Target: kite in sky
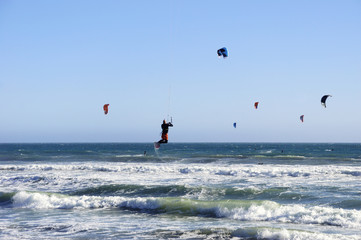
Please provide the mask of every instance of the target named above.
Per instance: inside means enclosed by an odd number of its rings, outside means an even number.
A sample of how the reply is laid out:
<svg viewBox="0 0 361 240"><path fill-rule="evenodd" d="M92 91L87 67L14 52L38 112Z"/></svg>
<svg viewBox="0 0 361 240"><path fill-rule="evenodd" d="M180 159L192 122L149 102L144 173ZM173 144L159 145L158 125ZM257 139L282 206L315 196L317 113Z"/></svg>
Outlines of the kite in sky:
<svg viewBox="0 0 361 240"><path fill-rule="evenodd" d="M103 107L104 113L105 115L108 114L108 108L109 104L105 104Z"/></svg>
<svg viewBox="0 0 361 240"><path fill-rule="evenodd" d="M333 97L330 95L324 95L321 99L321 105L325 107L326 109L326 101L328 97Z"/></svg>
<svg viewBox="0 0 361 240"><path fill-rule="evenodd" d="M227 48L223 47L223 48L217 50L217 53L219 57L223 57L224 58L228 57L228 53Z"/></svg>

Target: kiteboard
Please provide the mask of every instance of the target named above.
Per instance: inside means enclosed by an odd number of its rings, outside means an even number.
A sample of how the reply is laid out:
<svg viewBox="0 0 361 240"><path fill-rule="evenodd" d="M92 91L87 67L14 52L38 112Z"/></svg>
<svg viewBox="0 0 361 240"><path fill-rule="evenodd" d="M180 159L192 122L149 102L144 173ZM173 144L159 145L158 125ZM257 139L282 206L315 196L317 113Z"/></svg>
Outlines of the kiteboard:
<svg viewBox="0 0 361 240"><path fill-rule="evenodd" d="M154 142L154 147L156 150L160 148L160 143L156 142Z"/></svg>

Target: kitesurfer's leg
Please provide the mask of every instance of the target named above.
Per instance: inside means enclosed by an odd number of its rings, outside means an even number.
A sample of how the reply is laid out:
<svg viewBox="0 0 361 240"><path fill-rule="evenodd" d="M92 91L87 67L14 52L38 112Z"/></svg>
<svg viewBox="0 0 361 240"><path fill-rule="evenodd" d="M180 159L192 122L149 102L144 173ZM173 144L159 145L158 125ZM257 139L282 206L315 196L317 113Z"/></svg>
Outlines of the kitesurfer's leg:
<svg viewBox="0 0 361 240"><path fill-rule="evenodd" d="M158 143L162 144L160 143L167 143L168 141L168 134L164 134L163 132L162 137L162 138Z"/></svg>

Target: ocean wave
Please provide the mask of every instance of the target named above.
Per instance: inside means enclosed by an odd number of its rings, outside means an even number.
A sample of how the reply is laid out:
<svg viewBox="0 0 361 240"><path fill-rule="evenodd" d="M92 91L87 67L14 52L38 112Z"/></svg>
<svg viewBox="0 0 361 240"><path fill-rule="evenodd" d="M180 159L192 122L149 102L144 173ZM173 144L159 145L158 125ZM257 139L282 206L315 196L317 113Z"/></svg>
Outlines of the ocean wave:
<svg viewBox="0 0 361 240"><path fill-rule="evenodd" d="M292 229L264 227L247 227L243 228L232 229L220 228L206 228L187 231L158 230L157 230L150 233L151 236L155 236L156 239L262 239L266 240L270 239L275 240L297 240L301 239L306 240L358 240L361 238L356 235L350 235L346 236L338 234L313 232L311 231L307 231Z"/></svg>
<svg viewBox="0 0 361 240"><path fill-rule="evenodd" d="M91 196L115 196L138 197L184 197L199 200L207 200L238 199L259 200L270 199L282 201L290 201L304 199L302 200L313 198L308 195L293 192L291 189L283 187L271 188L266 188L262 189L253 187L246 188L232 187L223 188L219 187L192 186L178 185L143 185L121 184L112 184L88 188L68 193L73 196L80 196L84 195Z"/></svg>
<svg viewBox="0 0 361 240"><path fill-rule="evenodd" d="M46 177L40 176L17 176L19 177L8 178L7 181L12 182L31 183L47 182L49 181Z"/></svg>
<svg viewBox="0 0 361 240"><path fill-rule="evenodd" d="M145 186L141 185L123 184L112 184L110 185L105 185L94 187L87 188L82 190L78 190L70 194L73 196L80 196L84 195L97 196L141 196L143 197L148 196L162 197L177 196L182 196L191 192L200 191L198 188L187 187L183 185L167 185L163 186L155 185L149 185Z"/></svg>
<svg viewBox="0 0 361 240"><path fill-rule="evenodd" d="M17 193L8 193L0 192L0 206L2 205L6 205L11 204L12 197Z"/></svg>
<svg viewBox="0 0 361 240"><path fill-rule="evenodd" d="M26 170L26 168L21 166L8 166L4 165L6 166L0 166L0 171L22 171Z"/></svg>
<svg viewBox="0 0 361 240"><path fill-rule="evenodd" d="M54 208L59 209L108 208L122 208L141 211L147 211L155 213L163 213L180 215L185 216L200 216L220 218L226 218L243 221L261 221L285 223L308 224L327 225L360 229L361 225L361 211L355 210L348 210L329 207L313 206L309 207L302 205L281 205L272 201L250 200L228 200L206 201L178 198L156 198L152 197L144 198L109 197L89 196L71 196L56 194L34 193L26 192L22 191L15 194L12 198L13 207L18 208L50 209Z"/></svg>
<svg viewBox="0 0 361 240"><path fill-rule="evenodd" d="M205 155L199 154L197 154L193 156L188 158L189 159L193 159L191 158L198 159L208 158L213 159L222 159L226 158L241 159L247 158L248 157L241 154L209 154Z"/></svg>
<svg viewBox="0 0 361 240"><path fill-rule="evenodd" d="M342 174L350 175L355 176L361 176L361 171L341 171Z"/></svg>
<svg viewBox="0 0 361 240"><path fill-rule="evenodd" d="M19 182L28 180L34 182L45 176L62 179L65 176L71 177L85 174L89 177L93 175L95 179L99 176L99 172L122 174L136 178L141 174L151 174L150 178L155 178L158 176L168 176L173 177L177 175L181 178L186 177L183 175L195 175L205 177L217 176L219 178L235 177L240 179L273 178L287 178L322 179L320 178L330 179L331 177L339 179L345 175L357 178L361 176L361 167L340 166L336 168L331 165L313 166L287 165L269 165L247 164L234 165L212 164L206 166L201 164L188 165L182 164L167 164L169 165L146 163L147 164L124 163L105 164L97 162L86 164L82 163L64 164L38 164L16 165L5 165L1 166L0 170L5 172L0 179L0 183L11 179ZM15 172L24 172L20 176ZM38 177L34 176L35 173Z"/></svg>
<svg viewBox="0 0 361 240"><path fill-rule="evenodd" d="M359 199L347 199L349 200L345 200L338 203L332 204L333 207L336 207L346 209L354 209L361 210L361 200Z"/></svg>
<svg viewBox="0 0 361 240"><path fill-rule="evenodd" d="M301 239L306 240L358 240L361 238L356 235L350 235L346 236L338 234L334 234L330 233L329 234L316 232L292 229L285 229L259 227L257 228L250 228L238 229L231 232L231 236L244 238L249 239L247 238L254 239L259 239L288 240L297 240Z"/></svg>
<svg viewBox="0 0 361 240"><path fill-rule="evenodd" d="M123 158L136 157L144 157L144 154L125 154L121 155L116 155L115 157L119 158Z"/></svg>
<svg viewBox="0 0 361 240"><path fill-rule="evenodd" d="M262 155L251 155L247 157L252 158L258 158L263 159L261 158L274 159L290 159L294 160L299 159L304 159L308 158L306 156L298 155L269 155L266 154Z"/></svg>
<svg viewBox="0 0 361 240"><path fill-rule="evenodd" d="M309 196L291 192L288 188L268 188L264 189L252 188L221 188L213 187L176 185L143 185L113 184L111 185L105 185L78 190L69 194L73 196L80 196L84 195L91 196L115 196L138 197L146 197L150 196L155 197L184 197L201 200L210 199L214 200L218 199L238 199L242 198L251 199L268 199L266 198L284 200L305 199L311 197Z"/></svg>
<svg viewBox="0 0 361 240"><path fill-rule="evenodd" d="M104 208L113 208L117 207L120 208L139 209L148 210L155 209L159 208L159 204L156 198L136 198L114 197L85 196L70 196L59 194L34 193L22 191L17 193L12 197L13 207L18 208L50 209L81 209Z"/></svg>

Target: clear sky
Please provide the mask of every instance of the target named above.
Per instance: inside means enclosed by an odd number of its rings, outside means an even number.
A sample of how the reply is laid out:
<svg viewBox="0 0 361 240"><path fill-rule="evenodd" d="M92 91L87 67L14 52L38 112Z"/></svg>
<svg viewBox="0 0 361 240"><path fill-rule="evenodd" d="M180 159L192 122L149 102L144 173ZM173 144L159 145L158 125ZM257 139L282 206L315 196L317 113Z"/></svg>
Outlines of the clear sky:
<svg viewBox="0 0 361 240"><path fill-rule="evenodd" d="M240 0L226 1L204 0L161 1L137 0L75 0L50 1L46 0L0 0L0 142L152 142L160 139L160 125L163 119L172 116L174 125L169 134L169 142L361 142L361 0L258 0ZM215 51L222 47L228 47L229 59L219 59ZM320 100L325 93L333 96L327 100L327 108L321 107ZM109 103L109 114L105 116L102 109L104 103ZM256 100L260 102L257 110L252 106ZM299 119L300 115L305 115L303 124ZM233 128L233 122L237 122L237 129Z"/></svg>

